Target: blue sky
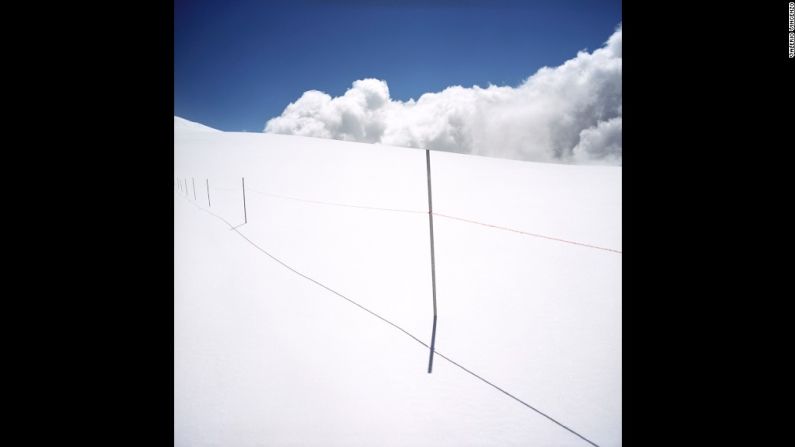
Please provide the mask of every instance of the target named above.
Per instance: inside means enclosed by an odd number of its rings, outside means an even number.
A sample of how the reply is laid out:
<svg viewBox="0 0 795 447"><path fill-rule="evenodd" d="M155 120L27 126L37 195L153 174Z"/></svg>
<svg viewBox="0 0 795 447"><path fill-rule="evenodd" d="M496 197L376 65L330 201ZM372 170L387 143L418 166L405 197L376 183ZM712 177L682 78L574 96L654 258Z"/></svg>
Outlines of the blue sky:
<svg viewBox="0 0 795 447"><path fill-rule="evenodd" d="M291 2L175 0L174 53L174 85L175 115L227 131L262 131L268 119L277 116L306 90L321 90L335 97L344 94L354 80L373 77L387 81L392 99L407 100L454 85L517 85L543 66L555 66L574 57L579 50L593 51L601 46L621 21L621 1L540 1L474 0L452 1L385 0L295 1Z"/></svg>

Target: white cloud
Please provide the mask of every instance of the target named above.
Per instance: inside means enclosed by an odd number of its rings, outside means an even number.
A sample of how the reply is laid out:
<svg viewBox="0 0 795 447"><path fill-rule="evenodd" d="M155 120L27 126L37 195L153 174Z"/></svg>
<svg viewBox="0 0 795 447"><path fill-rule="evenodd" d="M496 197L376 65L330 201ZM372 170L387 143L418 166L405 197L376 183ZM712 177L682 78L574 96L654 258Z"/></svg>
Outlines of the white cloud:
<svg viewBox="0 0 795 447"><path fill-rule="evenodd" d="M596 126L580 131L579 142L573 149L574 160L587 162L590 161L599 161L611 164L621 164L622 132L622 118L621 116L605 121L600 121Z"/></svg>
<svg viewBox="0 0 795 447"><path fill-rule="evenodd" d="M440 92L423 94L418 100L401 101L390 99L387 82L376 79L357 80L343 96L333 98L327 94L316 90L307 91L295 102L287 106L281 115L266 122L265 132L300 135L431 149L536 161L621 164L622 88L622 32L620 26L603 47L591 53L580 51L577 56L554 68L543 67L517 87L491 85L486 88L453 86Z"/></svg>

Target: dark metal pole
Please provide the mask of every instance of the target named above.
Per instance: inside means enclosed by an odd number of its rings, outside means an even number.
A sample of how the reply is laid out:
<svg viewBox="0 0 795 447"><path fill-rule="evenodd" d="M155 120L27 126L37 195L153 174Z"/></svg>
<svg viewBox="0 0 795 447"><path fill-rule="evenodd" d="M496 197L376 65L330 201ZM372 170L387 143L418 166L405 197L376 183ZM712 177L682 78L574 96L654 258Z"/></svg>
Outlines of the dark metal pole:
<svg viewBox="0 0 795 447"><path fill-rule="evenodd" d="M429 150L426 149L427 184L428 193L430 240L431 256L432 282L433 304L433 326L428 369L428 373L432 373L433 358L435 350L435 341L437 318L437 308L435 282L435 258L434 247L433 224L432 199L431 180L430 155Z"/></svg>
<svg viewBox="0 0 795 447"><path fill-rule="evenodd" d="M244 209L244 223L247 223L246 201L245 198L245 180L246 179L242 178L243 199Z"/></svg>
<svg viewBox="0 0 795 447"><path fill-rule="evenodd" d="M192 176L192 184L193 190L194 200L196 200L196 195L195 184L195 180Z"/></svg>
<svg viewBox="0 0 795 447"><path fill-rule="evenodd" d="M210 196L209 185L209 181L210 180L206 179L206 185L208 201L208 207L211 207Z"/></svg>

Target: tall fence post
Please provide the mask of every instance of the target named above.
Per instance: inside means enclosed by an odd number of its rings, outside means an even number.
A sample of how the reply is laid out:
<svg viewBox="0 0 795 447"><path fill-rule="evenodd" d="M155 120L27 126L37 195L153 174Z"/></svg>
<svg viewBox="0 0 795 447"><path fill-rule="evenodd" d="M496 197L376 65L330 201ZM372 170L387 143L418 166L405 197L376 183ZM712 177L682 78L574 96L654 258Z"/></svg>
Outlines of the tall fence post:
<svg viewBox="0 0 795 447"><path fill-rule="evenodd" d="M435 349L435 340L437 320L437 306L436 299L435 276L435 259L434 246L433 223L432 201L431 178L430 155L429 150L426 148L427 185L428 195L428 207L430 235L431 262L432 280L433 308L433 319L432 336L430 350L428 369L429 374L432 372L433 360Z"/></svg>
<svg viewBox="0 0 795 447"><path fill-rule="evenodd" d="M210 196L209 181L210 180L206 179L206 186L208 202L208 207L211 207Z"/></svg>
<svg viewBox="0 0 795 447"><path fill-rule="evenodd" d="M245 190L245 180L243 176L242 181L243 198L244 212L244 223L247 223L247 213L246 209Z"/></svg>
<svg viewBox="0 0 795 447"><path fill-rule="evenodd" d="M192 176L192 186L193 190L194 200L196 200L196 195L195 184L195 180Z"/></svg>

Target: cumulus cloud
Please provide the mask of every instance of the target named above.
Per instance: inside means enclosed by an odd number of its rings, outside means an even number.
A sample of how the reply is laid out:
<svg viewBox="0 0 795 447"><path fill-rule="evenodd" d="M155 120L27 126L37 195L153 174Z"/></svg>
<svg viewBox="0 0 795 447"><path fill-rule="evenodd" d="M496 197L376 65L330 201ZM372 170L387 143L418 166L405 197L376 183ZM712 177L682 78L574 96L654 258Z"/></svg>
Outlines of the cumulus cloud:
<svg viewBox="0 0 795 447"><path fill-rule="evenodd" d="M418 100L403 101L391 99L386 81L375 79L356 80L343 96L334 97L316 90L307 91L296 101L288 105L280 116L270 119L265 126L264 132L289 134L431 149L535 161L621 164L622 94L622 32L620 26L603 46L591 53L582 51L558 67L543 67L517 87L490 85L486 88L453 86L439 92L422 94Z"/></svg>
<svg viewBox="0 0 795 447"><path fill-rule="evenodd" d="M579 142L572 150L575 161L600 161L612 164L621 164L622 130L622 117L618 117L605 121L600 121L596 126L580 131Z"/></svg>

